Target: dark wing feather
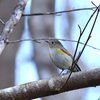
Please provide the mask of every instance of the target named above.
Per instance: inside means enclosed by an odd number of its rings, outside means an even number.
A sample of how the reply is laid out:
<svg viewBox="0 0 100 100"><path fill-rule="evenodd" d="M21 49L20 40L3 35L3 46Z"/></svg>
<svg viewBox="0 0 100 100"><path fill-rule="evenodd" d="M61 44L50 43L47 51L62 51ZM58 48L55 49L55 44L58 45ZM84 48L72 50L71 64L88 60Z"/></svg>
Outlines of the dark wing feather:
<svg viewBox="0 0 100 100"><path fill-rule="evenodd" d="M61 50L69 55L73 58L71 54L63 47L61 47ZM74 65L77 66L77 71L81 71L80 67L76 64Z"/></svg>
<svg viewBox="0 0 100 100"><path fill-rule="evenodd" d="M63 47L61 47L61 50L66 53L73 58L71 54Z"/></svg>

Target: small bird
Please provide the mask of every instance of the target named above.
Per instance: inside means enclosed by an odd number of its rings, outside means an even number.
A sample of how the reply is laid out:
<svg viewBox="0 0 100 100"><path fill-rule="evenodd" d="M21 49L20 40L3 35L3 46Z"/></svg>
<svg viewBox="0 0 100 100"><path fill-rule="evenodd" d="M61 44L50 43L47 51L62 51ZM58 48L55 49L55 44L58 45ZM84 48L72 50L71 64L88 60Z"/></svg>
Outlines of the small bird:
<svg viewBox="0 0 100 100"><path fill-rule="evenodd" d="M46 41L49 45L49 51L50 57L52 61L58 68L62 69L61 73L60 74L66 69L70 70L71 72L71 69L73 58L71 54L66 50L60 42L61 41L59 41L56 39L48 39L50 40ZM75 64L75 66L73 70L73 72L76 72L81 71L81 70L77 64Z"/></svg>

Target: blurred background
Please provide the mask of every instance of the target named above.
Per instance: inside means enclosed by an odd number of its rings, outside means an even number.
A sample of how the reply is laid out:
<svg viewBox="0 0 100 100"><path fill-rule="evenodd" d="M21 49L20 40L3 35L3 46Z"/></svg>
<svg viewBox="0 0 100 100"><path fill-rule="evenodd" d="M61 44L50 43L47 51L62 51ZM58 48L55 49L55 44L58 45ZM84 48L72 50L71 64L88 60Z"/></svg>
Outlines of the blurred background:
<svg viewBox="0 0 100 100"><path fill-rule="evenodd" d="M49 54L48 45L44 42L46 41L40 41L43 43L37 43L29 41L25 42L24 42L12 44L7 45L3 52L0 56L0 89L22 84L29 82L47 78L57 75L59 71L51 61ZM16 27L15 28L12 35L11 34L10 40L17 40L21 39L38 38L52 37L59 38L75 40L77 40L79 36L80 32L79 28L78 27L78 23L81 27L81 29L83 29L87 21L93 12L93 10L86 10L84 11L79 11L73 12L54 15L35 16L29 17L22 17L20 21ZM62 11L71 9L86 8L93 7L93 5L90 0L38 0L29 0L24 12L29 14L32 13L42 13L47 12ZM62 100L60 99L67 100L98 100L100 97L100 87L98 86L96 87L76 90L68 92L67 92L52 96L40 98L37 99L41 100ZM98 60L100 57L100 51L97 50L89 47L86 47L78 63L82 71L94 69L100 67L100 61ZM11 0L8 2L5 0L0 0L0 19L1 19L5 22L9 19L14 9L14 8L19 0ZM90 39L88 44L98 48L100 48L100 44L99 46L100 40L99 41L100 33L99 27L100 19L100 14L99 16L94 29L92 33L91 39ZM61 41L66 49L73 55L75 50L76 44L71 42L65 41ZM81 40L81 42L85 42L86 39L91 28L95 16L94 16L86 30ZM100 2L99 0L93 0L94 3L98 6ZM0 34L2 31L4 26L0 23ZM80 44L78 51L80 51L83 46L81 45Z"/></svg>

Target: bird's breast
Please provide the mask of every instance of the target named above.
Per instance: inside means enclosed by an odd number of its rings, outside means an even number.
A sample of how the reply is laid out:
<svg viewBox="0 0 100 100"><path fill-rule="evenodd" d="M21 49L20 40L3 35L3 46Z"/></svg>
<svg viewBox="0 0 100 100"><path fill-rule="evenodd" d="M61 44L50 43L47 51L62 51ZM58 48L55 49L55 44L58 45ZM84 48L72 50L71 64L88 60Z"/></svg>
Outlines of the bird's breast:
<svg viewBox="0 0 100 100"><path fill-rule="evenodd" d="M68 69L68 67L70 67L72 63L72 58L67 54L60 49L53 49L51 50L50 51L50 56L52 60L56 66L62 69L63 68L64 69Z"/></svg>

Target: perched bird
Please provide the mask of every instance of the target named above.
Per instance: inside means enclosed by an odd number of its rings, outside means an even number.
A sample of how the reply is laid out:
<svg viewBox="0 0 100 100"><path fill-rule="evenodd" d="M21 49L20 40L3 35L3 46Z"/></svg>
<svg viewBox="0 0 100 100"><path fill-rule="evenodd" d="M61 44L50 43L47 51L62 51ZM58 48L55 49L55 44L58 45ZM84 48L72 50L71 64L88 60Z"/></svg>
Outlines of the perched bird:
<svg viewBox="0 0 100 100"><path fill-rule="evenodd" d="M66 69L70 70L71 72L71 69L73 58L71 54L66 50L60 42L61 41L59 41L56 39L51 39L47 41L46 41L49 45L49 51L50 57L52 61L58 68L62 69L61 73L60 74ZM81 70L77 64L75 64L75 66L73 70L73 72L76 72L81 71Z"/></svg>

